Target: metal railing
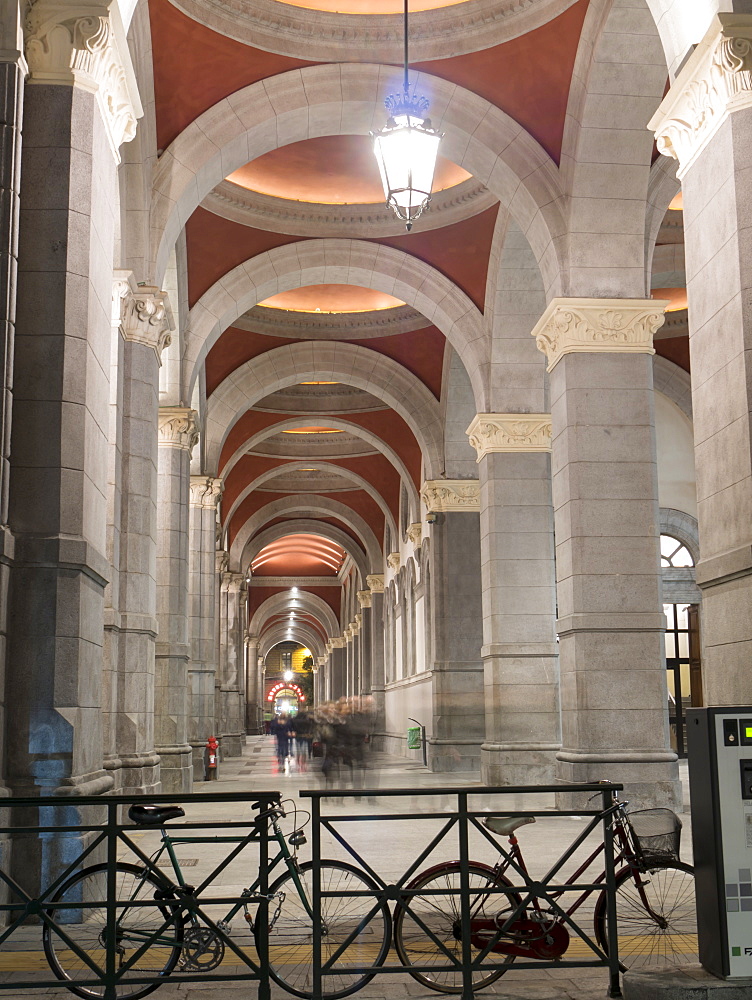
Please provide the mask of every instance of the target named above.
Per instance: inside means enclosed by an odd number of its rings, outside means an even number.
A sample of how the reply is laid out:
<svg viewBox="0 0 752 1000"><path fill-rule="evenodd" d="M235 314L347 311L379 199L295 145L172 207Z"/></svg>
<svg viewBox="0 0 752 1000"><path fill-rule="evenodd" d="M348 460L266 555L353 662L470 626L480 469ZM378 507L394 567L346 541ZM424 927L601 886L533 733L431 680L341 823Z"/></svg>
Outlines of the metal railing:
<svg viewBox="0 0 752 1000"><path fill-rule="evenodd" d="M592 957L588 959L515 961L514 969L605 967L609 972L608 996L621 997L616 911L613 821L616 792L623 789L619 784L545 786L326 790L303 790L300 795L311 800L314 877L313 892L313 943L314 997L324 994L326 977L338 974L337 962L364 927L385 904L394 903L413 919L436 948L437 961L408 965L393 958L375 970L378 974L441 973L454 969L461 977L461 1000L473 1000L473 976L507 969L507 962L489 961L494 946L505 936L502 924L484 947L473 943L472 908L479 895L498 898L500 903L512 899L512 911L507 918L506 927L538 901L581 941ZM535 879L522 870L496 838L492 837L479 821L488 817L575 817L587 820L584 827L542 878ZM339 829L340 825L362 824L364 820L388 823L398 821L443 821L440 829L418 853L398 879L387 881ZM412 879L420 873L428 858L453 833L457 833L459 888L440 890L458 897L459 925L453 932L461 941L461 957L455 958L413 905L417 897L425 898L440 891L409 887ZM451 797L457 800L455 810L398 813L329 815L322 814L322 801L333 794L347 802L358 798ZM373 893L323 889L319 880L323 831L331 835L378 887ZM343 898L366 895L372 905L348 937L333 954L322 956L322 906L327 898ZM470 868L469 837L471 830L480 833L493 853L509 860L514 885L471 889L468 874ZM558 902L564 893L581 893L606 891L607 951L598 944ZM601 799L600 808L558 811L542 809L497 809L492 803L495 798L530 793L585 793ZM605 877L597 881L565 882L558 874L598 827L602 827ZM468 798L483 796L483 809L469 809ZM350 975L368 974L369 967L347 967Z"/></svg>
<svg viewBox="0 0 752 1000"><path fill-rule="evenodd" d="M50 969L46 976L41 962L44 935L64 952L66 962L83 975L75 975L76 987L100 990L104 1000L116 1000L127 976L127 987L164 983L168 975L181 977L181 964L164 960L164 968L145 971L137 965L152 946L159 953L184 951L184 926L188 920L208 930L235 959L235 968L226 972L190 968L191 982L258 981L259 1000L268 1000L270 993L268 958L268 863L269 819L267 810L280 800L280 793L222 793L157 796L161 806L218 804L258 808L260 812L244 821L188 820L170 831L177 843L233 845L196 887L175 879L174 869L156 865L158 826L137 826L119 819L125 807L146 802L143 796L10 798L2 800L0 816L24 816L24 823L0 825L0 839L9 838L11 851L33 846L39 863L15 878L0 865L0 912L7 923L0 928L0 947L18 972L24 964L43 974L25 979L0 977L0 991L18 991L65 985ZM252 958L248 948L240 947L208 908L222 904L223 908L250 903L257 908L257 958ZM258 857L249 858L244 885L259 880L252 899L242 893L214 895L206 891L250 845L258 846ZM125 962L118 953L119 921L125 908L137 914L147 907L159 913ZM130 866L145 874L153 893L129 900L118 897L117 876ZM101 897L93 898L82 889L66 897L66 886L85 872L96 872L90 885L101 888ZM101 930L94 946L83 947L74 930L96 917ZM136 840L148 831L155 833L154 851L145 852ZM216 826L231 832L223 837L199 832ZM86 812L92 812L103 821L86 821Z"/></svg>

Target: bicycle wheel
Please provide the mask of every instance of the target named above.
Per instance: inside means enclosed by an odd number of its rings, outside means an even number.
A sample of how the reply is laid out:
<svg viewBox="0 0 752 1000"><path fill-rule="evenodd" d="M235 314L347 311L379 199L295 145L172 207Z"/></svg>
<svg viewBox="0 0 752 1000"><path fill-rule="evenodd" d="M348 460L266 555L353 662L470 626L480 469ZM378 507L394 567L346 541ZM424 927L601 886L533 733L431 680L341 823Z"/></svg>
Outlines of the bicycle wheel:
<svg viewBox="0 0 752 1000"><path fill-rule="evenodd" d="M443 993L462 993L462 940L460 906L461 867L457 861L420 874L409 884L408 889L437 890L436 894L415 894L408 899L406 905L397 905L394 917L395 948L403 966L434 966L433 971L409 971L411 976L424 986ZM518 894L486 893L488 888L512 885L507 878L486 865L470 862L468 869L471 918L494 920L498 914L510 913L520 902ZM482 989L499 979L508 969L486 970L482 964L473 973L473 989ZM483 959L488 965L503 962L508 966L514 961L514 956L491 952ZM427 934L425 927L441 942L441 946Z"/></svg>
<svg viewBox="0 0 752 1000"><path fill-rule="evenodd" d="M121 1000L136 1000L152 992L174 970L181 953L183 930L182 916L171 917L175 912L168 898L158 906L131 906L132 902L159 899L156 893L164 891L165 884L137 865L120 863L116 866L115 899L117 903L117 942L116 969L122 976L116 987L116 996ZM43 929L43 946L48 963L58 979L63 980L70 991L86 1000L101 999L105 994L105 985L81 985L103 975L106 965L105 939L107 920L107 864L99 864L77 873L63 884L45 911L47 918L60 925L59 931L45 922ZM148 977L158 979L152 984L130 983L129 979ZM76 909L78 902L99 902L103 905ZM145 951L129 968L124 969L145 944ZM71 947L71 943L86 956L88 962ZM154 933L159 935L152 943L146 944ZM102 971L99 975L93 966Z"/></svg>
<svg viewBox="0 0 752 1000"><path fill-rule="evenodd" d="M363 871L344 863L328 861L321 863L321 892L368 892L373 895L325 897L321 899L322 938L321 943L322 980L322 996L335 1000L357 991L372 979L388 953L391 935L390 911L386 903L377 904L377 886ZM284 893L280 911L269 932L269 963L271 976L283 988L299 997L308 998L313 995L313 927L308 907L312 907L314 876L312 862L300 866L297 876L307 901L303 901L292 873L288 872L275 881L269 890L270 894ZM269 905L270 921L274 918L277 901L272 899ZM349 970L370 967L374 972L365 973ZM334 957L341 946L350 941L340 956ZM256 944L260 952L258 927L256 929ZM325 970L331 960L331 969Z"/></svg>
<svg viewBox="0 0 752 1000"><path fill-rule="evenodd" d="M698 962L697 923L695 896L694 871L692 867L681 862L654 863L644 874L626 868L616 875L616 908L619 957L622 964L632 970L652 970L665 966ZM594 914L595 936L600 946L608 952L608 925L606 907L606 890L599 895Z"/></svg>

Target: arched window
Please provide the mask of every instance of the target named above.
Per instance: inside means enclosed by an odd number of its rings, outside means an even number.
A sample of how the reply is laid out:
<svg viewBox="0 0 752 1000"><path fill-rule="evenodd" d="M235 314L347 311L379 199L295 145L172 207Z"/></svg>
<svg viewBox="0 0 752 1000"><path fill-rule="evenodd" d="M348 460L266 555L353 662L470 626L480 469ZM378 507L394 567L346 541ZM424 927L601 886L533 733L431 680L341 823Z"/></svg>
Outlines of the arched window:
<svg viewBox="0 0 752 1000"><path fill-rule="evenodd" d="M677 539L667 534L661 534L660 539L661 563L661 568L682 568L694 566L694 561L691 554L685 545Z"/></svg>

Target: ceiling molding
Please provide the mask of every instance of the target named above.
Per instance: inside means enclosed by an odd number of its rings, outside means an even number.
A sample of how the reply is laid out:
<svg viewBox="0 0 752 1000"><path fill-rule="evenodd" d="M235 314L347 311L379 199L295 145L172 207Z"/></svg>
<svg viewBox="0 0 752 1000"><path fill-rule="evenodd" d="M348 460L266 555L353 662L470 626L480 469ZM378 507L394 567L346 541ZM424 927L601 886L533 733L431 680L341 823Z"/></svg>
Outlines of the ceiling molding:
<svg viewBox="0 0 752 1000"><path fill-rule="evenodd" d="M299 312L265 307L257 305L237 319L232 325L236 328L276 337L308 339L315 333L316 339L325 340L356 339L361 340L407 333L426 328L431 325L424 316L408 305L381 310L373 310L361 313L323 313Z"/></svg>
<svg viewBox="0 0 752 1000"><path fill-rule="evenodd" d="M371 15L325 12L294 6L273 0L169 0L174 6L190 17L217 32L263 50L296 58L304 57L315 62L380 62L400 65L402 61L403 25L401 14ZM446 39L451 38L453 55L460 55L482 50L503 43L540 27L571 7L577 0L469 0L448 7L413 13L410 18L411 58L413 62L442 58L446 55Z"/></svg>
<svg viewBox="0 0 752 1000"><path fill-rule="evenodd" d="M226 219L246 226L278 233L308 237L342 237L372 238L404 235L405 227L383 203L357 204L323 204L275 197L245 188L225 179L212 190L202 203L202 208ZM414 228L414 232L434 230L463 221L492 207L498 200L479 180L472 178L434 194L429 207Z"/></svg>

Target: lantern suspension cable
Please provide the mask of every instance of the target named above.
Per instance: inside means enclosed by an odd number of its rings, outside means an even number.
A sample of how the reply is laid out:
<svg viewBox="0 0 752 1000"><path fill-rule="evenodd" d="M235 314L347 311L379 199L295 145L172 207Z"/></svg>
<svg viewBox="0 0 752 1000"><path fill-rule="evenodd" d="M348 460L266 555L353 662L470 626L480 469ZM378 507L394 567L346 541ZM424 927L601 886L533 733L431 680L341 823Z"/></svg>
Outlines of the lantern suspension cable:
<svg viewBox="0 0 752 1000"><path fill-rule="evenodd" d="M407 230L411 230L413 223L429 207L437 155L442 134L434 129L427 115L429 103L425 97L414 94L411 98L409 83L409 0L404 0L403 23L404 27L403 49L404 55L402 94L391 94L384 100L389 116L385 128L371 133L374 143L374 152L378 163L387 206L392 208L398 218L405 222Z"/></svg>

